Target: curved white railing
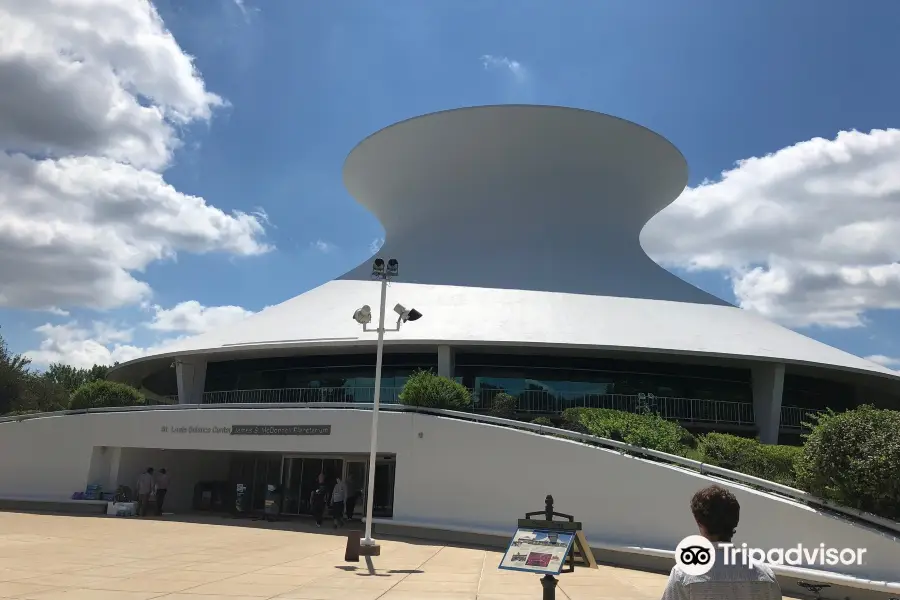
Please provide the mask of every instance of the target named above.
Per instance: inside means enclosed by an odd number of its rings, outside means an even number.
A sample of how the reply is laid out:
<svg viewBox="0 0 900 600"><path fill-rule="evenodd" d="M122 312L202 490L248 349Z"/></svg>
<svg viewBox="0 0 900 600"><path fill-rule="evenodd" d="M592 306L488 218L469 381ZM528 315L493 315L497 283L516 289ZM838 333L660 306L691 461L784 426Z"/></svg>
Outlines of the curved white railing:
<svg viewBox="0 0 900 600"><path fill-rule="evenodd" d="M567 408L603 408L635 413L648 411L656 413L665 418L687 424L711 424L748 427L755 424L753 402L719 400L657 395L646 393L622 394L614 393L552 392L545 390L526 390L515 394L517 401L516 412L537 415L561 414ZM371 403L374 399L375 387L333 387L267 388L242 390L210 391L202 393L202 404L251 403L255 404L340 402ZM788 430L804 430L804 423L821 410L786 405L781 407L780 428ZM503 389L469 389L474 402L472 412L488 412L493 403L493 398L504 391ZM381 387L381 399L382 403L398 403L403 387ZM177 403L179 399L175 396L169 398L168 403Z"/></svg>
<svg viewBox="0 0 900 600"><path fill-rule="evenodd" d="M382 404L379 410L395 412L410 412L482 423L517 429L543 435L550 435L618 451L624 454L642 456L656 461L679 466L707 475L747 485L809 505L835 512L868 525L873 525L900 535L900 523L872 514L843 506L801 490L728 469L675 455L631 445L626 443L558 428L475 413L416 407L397 404ZM0 423L23 421L32 419L91 413L109 413L154 410L226 410L267 408L280 409L340 409L371 410L372 403L338 403L316 402L312 403L271 403L185 404L84 409L1 417Z"/></svg>

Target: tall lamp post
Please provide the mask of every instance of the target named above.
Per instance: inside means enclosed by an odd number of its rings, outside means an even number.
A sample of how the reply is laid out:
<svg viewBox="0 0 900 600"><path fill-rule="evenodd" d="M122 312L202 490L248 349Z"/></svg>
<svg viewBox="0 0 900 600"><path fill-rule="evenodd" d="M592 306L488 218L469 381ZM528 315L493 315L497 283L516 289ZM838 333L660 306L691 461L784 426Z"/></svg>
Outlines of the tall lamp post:
<svg viewBox="0 0 900 600"><path fill-rule="evenodd" d="M385 322L387 285L390 279L397 276L399 271L399 262L395 259L389 259L386 264L382 258L377 258L373 261L372 278L381 281L380 293L379 317L377 331L375 384L372 414L371 437L366 499L365 536L360 545L367 546L371 549L378 546L372 538L372 530L374 491L374 472L377 456L377 434L381 389L384 337L385 331L399 331L401 324L408 321L415 321L423 315L415 309L407 309L398 303L393 310L399 315L394 329L385 330ZM367 304L353 312L353 319L363 326L363 331L371 332L369 325L372 319L371 309Z"/></svg>

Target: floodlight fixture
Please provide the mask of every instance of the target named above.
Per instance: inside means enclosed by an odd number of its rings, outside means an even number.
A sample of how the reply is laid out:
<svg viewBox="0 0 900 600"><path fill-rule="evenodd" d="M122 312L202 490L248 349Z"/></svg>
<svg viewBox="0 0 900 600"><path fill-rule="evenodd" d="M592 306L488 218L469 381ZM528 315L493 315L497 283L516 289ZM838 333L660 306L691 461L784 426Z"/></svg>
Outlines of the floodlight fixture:
<svg viewBox="0 0 900 600"><path fill-rule="evenodd" d="M399 315L399 320L402 322L414 321L422 317L421 313L415 309L406 309L402 304L398 304L394 307L394 311Z"/></svg>
<svg viewBox="0 0 900 600"><path fill-rule="evenodd" d="M372 272L372 277L384 277L385 273L385 262L382 258L377 258L373 261Z"/></svg>
<svg viewBox="0 0 900 600"><path fill-rule="evenodd" d="M397 277L399 272L399 264L396 259L390 258L387 263L387 276L392 277Z"/></svg>
<svg viewBox="0 0 900 600"><path fill-rule="evenodd" d="M365 305L355 311L353 315L353 319L358 323L365 326L371 322L372 318L371 309L369 305Z"/></svg>

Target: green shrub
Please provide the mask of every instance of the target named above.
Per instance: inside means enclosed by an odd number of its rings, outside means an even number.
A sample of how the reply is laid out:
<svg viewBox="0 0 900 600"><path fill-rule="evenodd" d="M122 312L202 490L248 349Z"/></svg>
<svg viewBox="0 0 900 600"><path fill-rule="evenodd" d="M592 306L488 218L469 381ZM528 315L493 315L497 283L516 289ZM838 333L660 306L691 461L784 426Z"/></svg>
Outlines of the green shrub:
<svg viewBox="0 0 900 600"><path fill-rule="evenodd" d="M494 396L491 403L490 415L497 417L511 419L515 417L518 400L516 397L502 391Z"/></svg>
<svg viewBox="0 0 900 600"><path fill-rule="evenodd" d="M80 385L73 393L69 405L69 409L80 409L109 407L132 406L145 404L145 398L139 391L125 384L104 380L98 380Z"/></svg>
<svg viewBox="0 0 900 600"><path fill-rule="evenodd" d="M439 409L466 410L472 406L472 396L468 389L461 384L448 378L439 376L423 369L412 374L408 379L399 397L400 402L405 405Z"/></svg>
<svg viewBox="0 0 900 600"><path fill-rule="evenodd" d="M564 411L564 418L568 425L583 425L590 434L637 446L683 456L695 442L693 436L677 423L663 419L657 414L638 414L608 409L575 408Z"/></svg>
<svg viewBox="0 0 900 600"><path fill-rule="evenodd" d="M532 420L531 423L537 425L552 427L555 427L554 422L550 418L541 416L543 417L538 417Z"/></svg>
<svg viewBox="0 0 900 600"><path fill-rule="evenodd" d="M701 438L698 449L698 460L710 464L756 477L790 486L796 486L794 467L795 462L802 451L801 447L762 444L755 439L720 433L710 433Z"/></svg>
<svg viewBox="0 0 900 600"><path fill-rule="evenodd" d="M873 513L895 520L900 519L900 419L900 412L862 406L856 409L837 414L831 412L818 416L812 430L806 437L806 441L796 466L797 482L800 487L811 493L846 506Z"/></svg>

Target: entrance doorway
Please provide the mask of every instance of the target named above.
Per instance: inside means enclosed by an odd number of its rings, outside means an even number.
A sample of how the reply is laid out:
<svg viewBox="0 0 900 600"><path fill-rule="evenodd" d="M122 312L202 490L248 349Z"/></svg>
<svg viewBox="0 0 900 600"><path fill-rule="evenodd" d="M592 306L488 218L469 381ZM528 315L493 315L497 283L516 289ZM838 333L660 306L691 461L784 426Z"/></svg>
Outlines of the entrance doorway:
<svg viewBox="0 0 900 600"><path fill-rule="evenodd" d="M282 501L281 512L286 515L311 515L311 495L317 486L318 476L323 473L329 497L338 478L349 483L359 493L354 509L354 518L363 518L366 508L366 495L368 488L368 459L360 455L331 456L323 455L283 455L261 454L234 454L231 461L229 488L233 493L240 483L244 490L244 510L259 512L265 509L267 486L274 485L280 492ZM382 456L377 460L374 472L375 484L373 508L373 515L382 518L391 517L393 513L395 461L393 456Z"/></svg>
<svg viewBox="0 0 900 600"><path fill-rule="evenodd" d="M356 501L351 518L357 518L362 517L365 513L365 495L367 488L366 471L367 460L363 459L351 459L346 461L346 465L344 481L354 489L348 489L348 494L356 494Z"/></svg>
<svg viewBox="0 0 900 600"><path fill-rule="evenodd" d="M246 496L244 502L245 510L254 511L261 511L265 508L266 491L267 485L276 485L280 484L282 459L280 455L256 454L233 455L230 466L229 487L229 498L239 483L244 486Z"/></svg>
<svg viewBox="0 0 900 600"><path fill-rule="evenodd" d="M311 496L317 486L319 474L323 474L325 478L325 484L329 491L333 489L337 479L343 476L344 459L340 458L320 457L285 457L283 470L284 494L284 500L282 511L286 514L311 514Z"/></svg>
<svg viewBox="0 0 900 600"><path fill-rule="evenodd" d="M379 517L392 516L393 512L395 464L393 460L380 459L376 461L375 474L374 495L373 510L373 516Z"/></svg>

